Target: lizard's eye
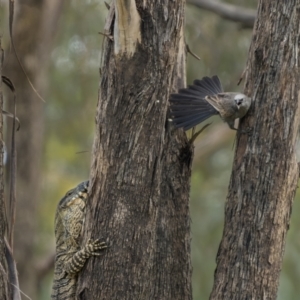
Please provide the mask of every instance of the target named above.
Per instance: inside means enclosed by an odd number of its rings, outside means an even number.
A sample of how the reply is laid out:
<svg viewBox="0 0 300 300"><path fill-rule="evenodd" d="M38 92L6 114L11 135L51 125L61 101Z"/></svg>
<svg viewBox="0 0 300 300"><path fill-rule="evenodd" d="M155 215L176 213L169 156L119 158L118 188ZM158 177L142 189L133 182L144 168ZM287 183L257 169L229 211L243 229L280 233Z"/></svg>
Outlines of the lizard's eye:
<svg viewBox="0 0 300 300"><path fill-rule="evenodd" d="M73 193L74 189L70 190L66 193L65 197L66 196L69 196Z"/></svg>

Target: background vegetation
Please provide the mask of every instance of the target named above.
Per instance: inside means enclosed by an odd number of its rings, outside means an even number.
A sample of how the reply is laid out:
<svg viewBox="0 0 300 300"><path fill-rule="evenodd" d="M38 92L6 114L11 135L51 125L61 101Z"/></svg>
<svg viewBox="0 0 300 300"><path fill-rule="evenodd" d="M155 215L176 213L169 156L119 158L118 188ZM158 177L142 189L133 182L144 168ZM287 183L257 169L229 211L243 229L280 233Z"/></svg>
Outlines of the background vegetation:
<svg viewBox="0 0 300 300"><path fill-rule="evenodd" d="M37 264L53 255L55 246L53 225L56 206L59 200L67 190L89 177L90 157L94 131L94 121L98 90L101 47L103 36L97 33L103 30L107 10L103 1L89 0L85 1L71 0L65 2L58 25L49 62L50 67L47 76L48 86L43 114L45 125L43 158L41 182L41 193L36 214L32 216L36 223L37 232L35 238L34 252ZM193 284L194 300L208 299L212 285L215 260L222 231L224 210L224 202L226 198L233 155L233 149L235 133L231 131L218 118L214 118L213 123L196 141L192 180L191 197ZM241 28L238 24L224 20L212 13L187 5L186 14L186 40L192 51L202 58L198 61L188 55L187 83L206 75L218 74L226 91L243 89L236 84L245 67L251 36L251 30ZM298 193L294 206L281 279L278 299L297 299L300 292L299 280L300 276L300 265L299 261L300 245L299 230L300 222L297 217L300 212L299 195ZM10 55L6 1L1 1L0 16L3 41L6 46L6 56ZM38 299L49 299L52 269L37 281ZM256 8L256 0L228 1L229 2L251 8ZM18 160L22 162L22 153L18 152ZM22 129L17 135L27 135ZM24 234L30 234L24 227ZM21 193L31 193L27 189ZM24 262L18 261L19 266ZM32 162L27 161L28 166Z"/></svg>

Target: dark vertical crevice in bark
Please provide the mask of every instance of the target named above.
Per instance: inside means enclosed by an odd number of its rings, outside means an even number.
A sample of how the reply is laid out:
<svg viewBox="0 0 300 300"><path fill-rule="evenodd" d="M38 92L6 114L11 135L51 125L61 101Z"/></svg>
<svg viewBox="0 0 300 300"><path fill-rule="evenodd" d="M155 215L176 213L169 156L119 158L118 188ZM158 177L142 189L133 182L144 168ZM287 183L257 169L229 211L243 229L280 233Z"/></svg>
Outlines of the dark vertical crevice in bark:
<svg viewBox="0 0 300 300"><path fill-rule="evenodd" d="M252 42L249 53L245 93L254 96L254 101L248 117L242 122L242 128L249 126L252 130L250 135L242 134L238 136L234 162L225 210L225 226L217 258L217 265L213 289L210 299L276 299L280 273L287 232L289 225L293 199L296 191L299 174L295 152L296 139L299 125L299 109L300 91L299 64L300 18L299 1L264 1L259 2L258 11L258 18L255 25Z"/></svg>
<svg viewBox="0 0 300 300"><path fill-rule="evenodd" d="M182 84L183 80L178 80L178 68L174 67L178 61L185 62L177 57L184 14L184 3L180 1L175 2L165 1L155 2L150 1L136 1L138 16L135 20L140 20L140 41L138 31L130 32L130 36L137 39L136 48L127 50L126 38L117 46L109 39L105 40L99 98L96 121L96 130L91 175L91 198L86 220L87 236L108 238L110 246L102 258L91 259L80 277L78 290L82 299L191 299L190 225L189 208L190 165L192 150L182 131L175 133L167 119L168 97L173 85ZM112 24L111 33L118 34L118 28L114 27L121 22ZM127 8L135 9L130 0ZM136 16L136 12L132 11L129 15Z"/></svg>

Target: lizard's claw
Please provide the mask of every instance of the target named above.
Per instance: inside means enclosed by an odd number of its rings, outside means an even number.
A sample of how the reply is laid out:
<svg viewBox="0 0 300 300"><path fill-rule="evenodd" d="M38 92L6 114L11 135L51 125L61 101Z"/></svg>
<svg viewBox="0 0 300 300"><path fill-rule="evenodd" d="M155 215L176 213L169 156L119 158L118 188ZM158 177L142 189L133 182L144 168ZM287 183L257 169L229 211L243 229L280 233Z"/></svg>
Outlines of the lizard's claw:
<svg viewBox="0 0 300 300"><path fill-rule="evenodd" d="M102 254L98 252L96 252L106 249L108 247L106 243L104 242L102 242L98 239L95 240L89 239L85 247L87 252L92 256L98 256Z"/></svg>

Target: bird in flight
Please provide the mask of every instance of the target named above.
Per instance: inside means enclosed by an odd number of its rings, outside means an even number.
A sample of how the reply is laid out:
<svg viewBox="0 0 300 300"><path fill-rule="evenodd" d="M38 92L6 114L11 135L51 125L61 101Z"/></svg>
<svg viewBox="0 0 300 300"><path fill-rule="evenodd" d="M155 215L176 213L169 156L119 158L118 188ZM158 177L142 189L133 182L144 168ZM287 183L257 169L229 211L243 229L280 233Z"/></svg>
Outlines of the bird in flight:
<svg viewBox="0 0 300 300"><path fill-rule="evenodd" d="M200 80L194 80L193 85L188 86L187 88L181 89L176 93L171 95L169 100L170 102L170 111L171 120L177 128L182 128L185 130L192 128L214 115L219 115L229 126L232 130L239 130L233 126L235 119L244 117L251 105L251 99L242 93L224 92L219 77L215 75L211 77L204 77Z"/></svg>

